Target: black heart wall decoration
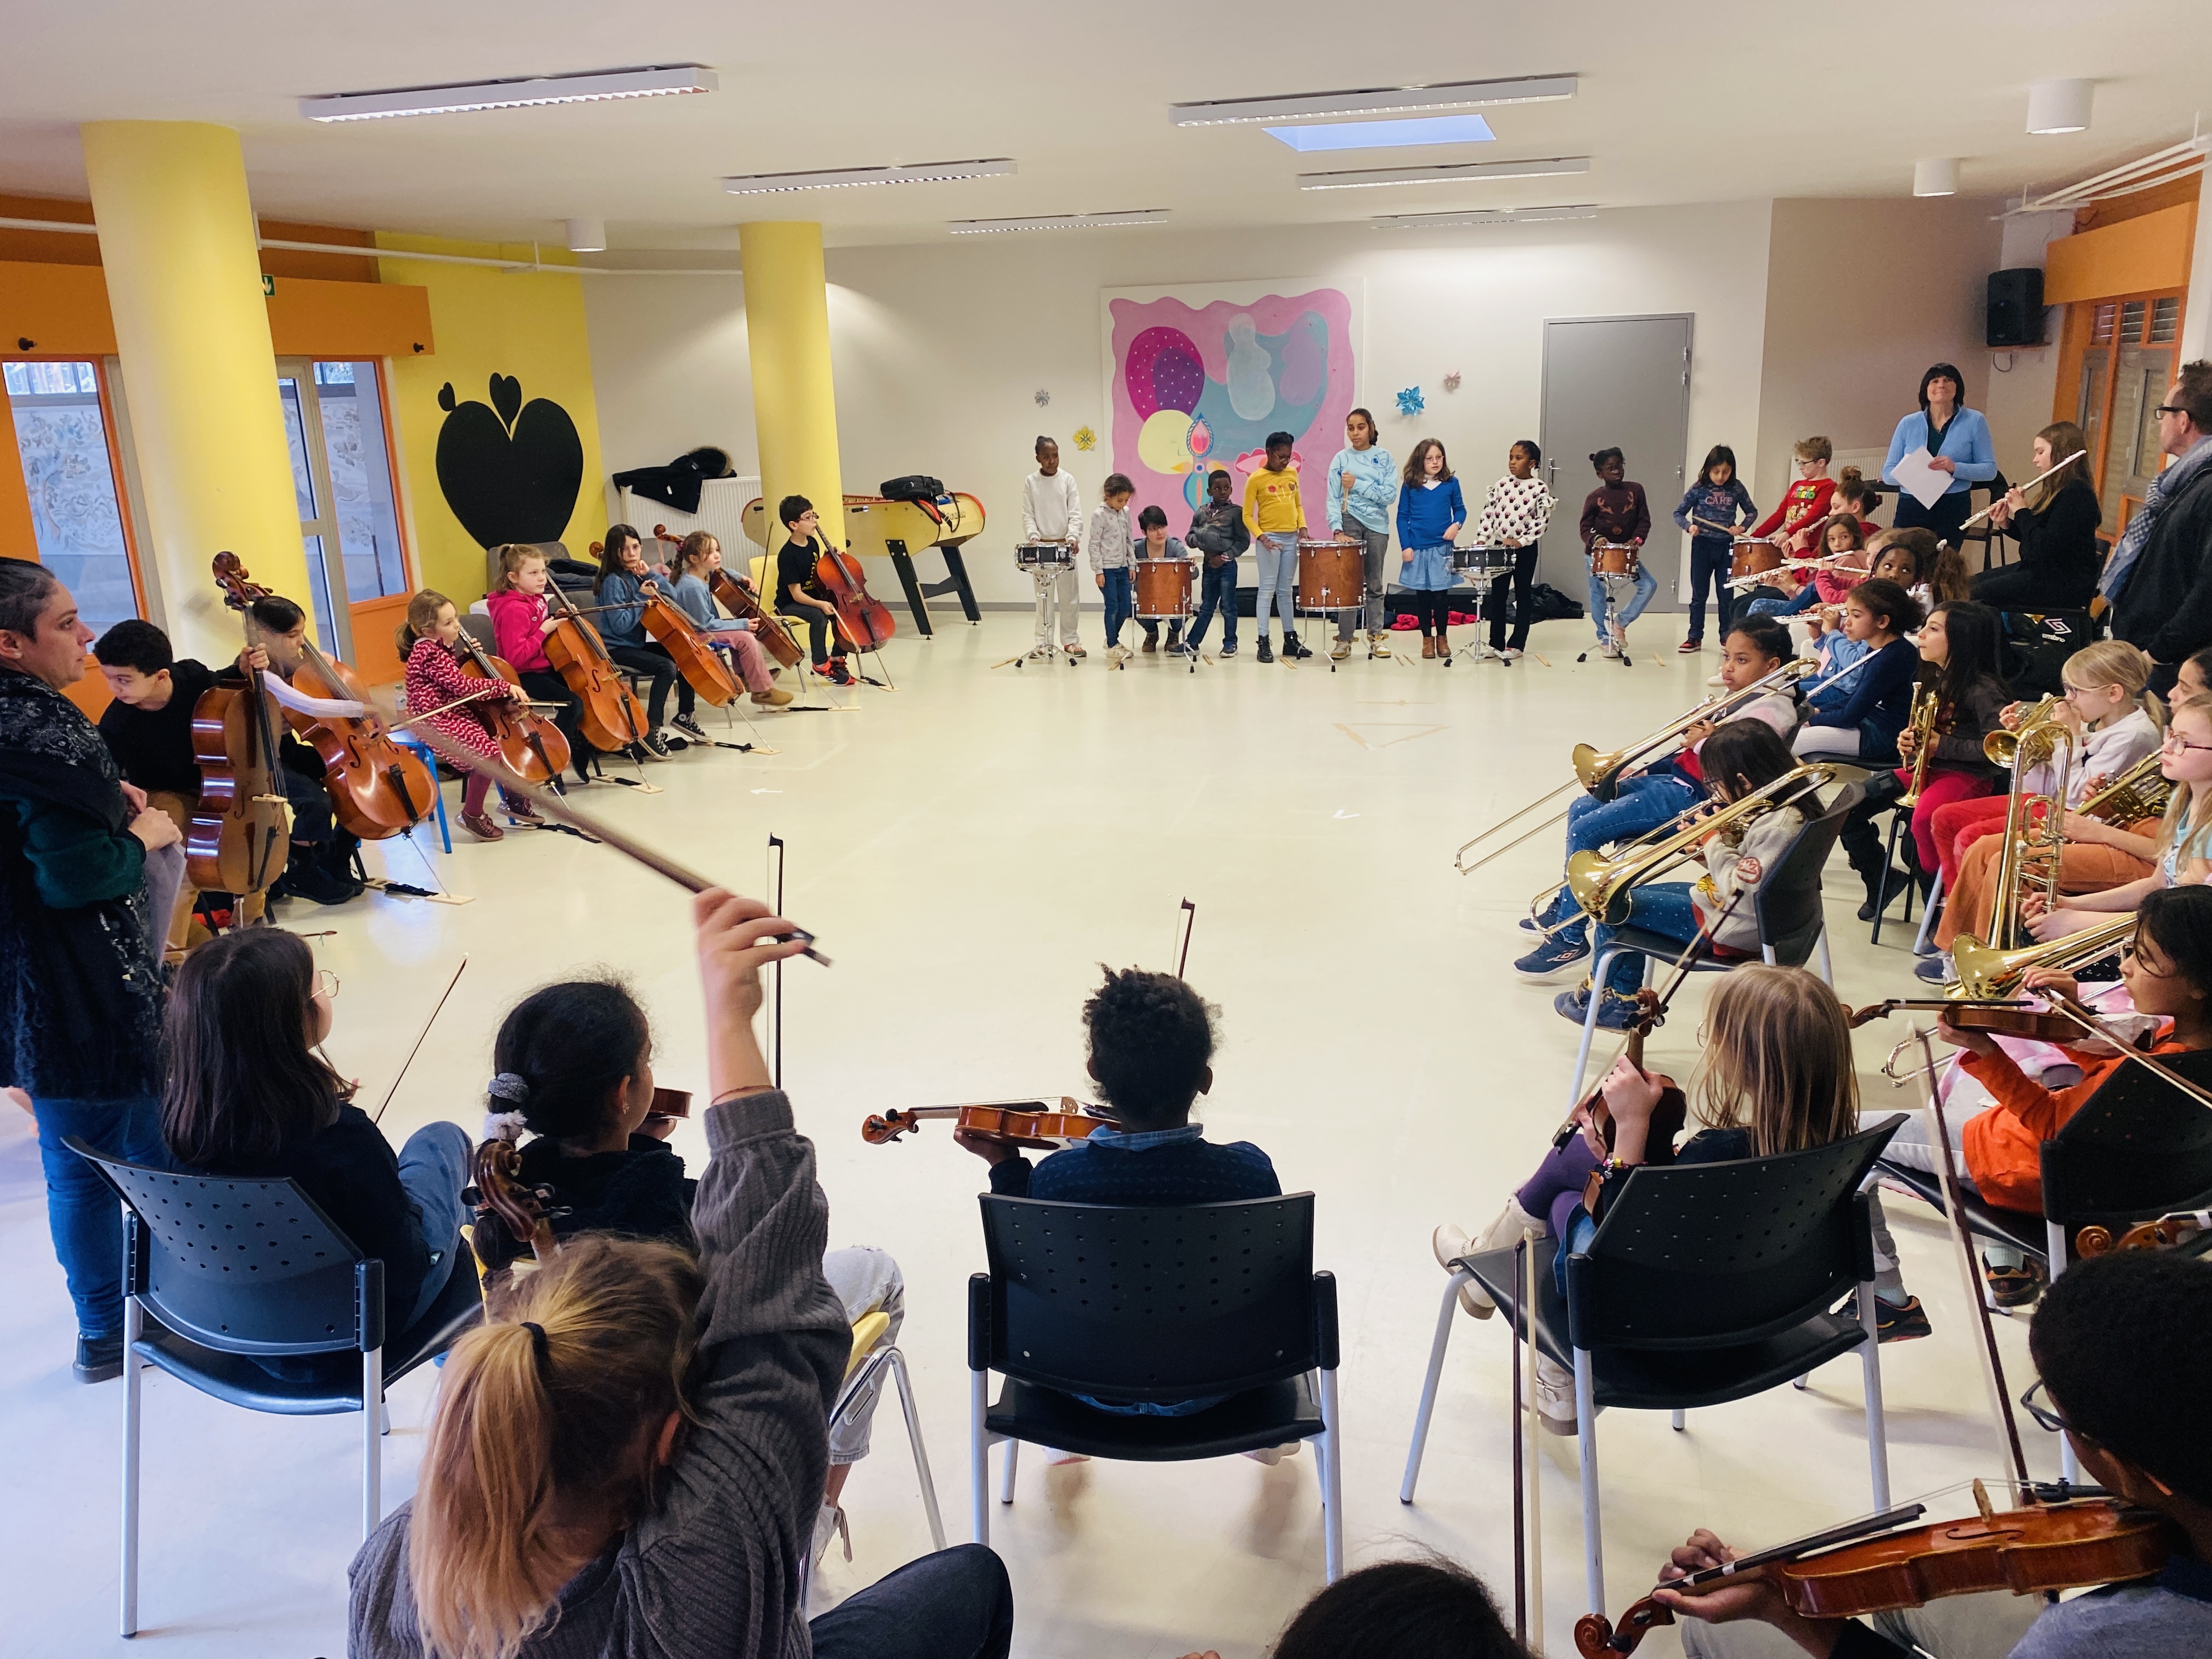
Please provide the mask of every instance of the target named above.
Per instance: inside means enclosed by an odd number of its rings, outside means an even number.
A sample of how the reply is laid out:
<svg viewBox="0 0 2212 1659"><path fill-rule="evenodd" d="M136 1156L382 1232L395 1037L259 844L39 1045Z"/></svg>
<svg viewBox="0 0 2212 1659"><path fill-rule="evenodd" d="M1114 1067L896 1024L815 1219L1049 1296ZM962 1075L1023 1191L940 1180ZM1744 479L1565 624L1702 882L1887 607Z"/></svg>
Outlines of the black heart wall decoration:
<svg viewBox="0 0 2212 1659"><path fill-rule="evenodd" d="M573 514L584 472L580 436L567 410L548 398L524 400L519 379L494 373L489 381L489 403L457 401L451 382L441 388L437 403L447 413L438 437L435 462L441 489L451 510L471 538L486 549L507 543L558 542Z"/></svg>

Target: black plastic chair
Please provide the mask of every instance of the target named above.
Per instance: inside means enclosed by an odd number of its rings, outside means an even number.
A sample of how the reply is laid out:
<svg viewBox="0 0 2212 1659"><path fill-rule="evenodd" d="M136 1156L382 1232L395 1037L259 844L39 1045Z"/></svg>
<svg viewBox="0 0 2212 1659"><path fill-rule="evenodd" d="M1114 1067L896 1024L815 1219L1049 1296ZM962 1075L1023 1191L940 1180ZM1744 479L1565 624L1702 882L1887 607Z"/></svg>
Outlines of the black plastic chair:
<svg viewBox="0 0 2212 1659"><path fill-rule="evenodd" d="M1571 1112L1581 1100L1601 999L1613 959L1626 951L1644 954L1647 986L1662 964L1669 972L1686 962L1692 973L1724 973L1756 961L1770 966L1802 967L1818 951L1820 978L1832 985L1833 978L1826 933L1820 873L1838 837L1850 803L1840 800L1802 827L1751 899L1762 945L1759 957L1716 956L1709 945L1692 954L1680 939L1631 927L1618 929L1593 962L1589 995L1566 1106Z"/></svg>
<svg viewBox="0 0 2212 1659"><path fill-rule="evenodd" d="M210 1396L250 1410L290 1416L363 1413L363 1538L380 1521L380 1443L385 1388L442 1351L483 1316L472 1253L459 1246L444 1293L422 1320L386 1341L383 1262L366 1257L292 1181L223 1178L159 1170L106 1157L74 1137L65 1144L99 1169L125 1204L122 1635L137 1632L142 1365L151 1364ZM280 1376L256 1361L279 1358L296 1361Z"/></svg>
<svg viewBox="0 0 2212 1659"><path fill-rule="evenodd" d="M1313 1439L1319 1461L1328 1579L1340 1576L1343 1554L1336 1376L1339 1352L1334 1277L1312 1268L1313 1194L1304 1193L1273 1198L1176 1207L1124 1207L1048 1202L986 1194L981 1198L988 1272L969 1278L972 1507L975 1541L989 1543L988 1449L1008 1442L1000 1502L1011 1504L1019 1443L1027 1442L1097 1457L1141 1462L1191 1462ZM1075 1395L1124 1403L1164 1403L1221 1396L1216 1405L1184 1416L1126 1415L1097 1410ZM987 1399L993 1370L1006 1379L995 1403Z"/></svg>
<svg viewBox="0 0 2212 1659"><path fill-rule="evenodd" d="M1792 1382L1856 1347L1862 1357L1874 1508L1888 1507L1889 1483L1874 1295L1870 1200L1860 1189L1903 1115L1832 1145L1759 1159L1633 1170L1583 1253L1568 1256L1564 1297L1555 1276L1556 1239L1531 1244L1536 1282L1533 1338L1541 1353L1575 1373L1589 1610L1605 1612L1595 1416L1601 1407L1670 1411L1680 1431L1688 1408L1727 1403ZM1460 1288L1474 1279L1526 1336L1530 1333L1510 1249L1458 1259L1443 1294L1400 1498L1413 1502ZM1855 1291L1856 1316L1829 1311Z"/></svg>

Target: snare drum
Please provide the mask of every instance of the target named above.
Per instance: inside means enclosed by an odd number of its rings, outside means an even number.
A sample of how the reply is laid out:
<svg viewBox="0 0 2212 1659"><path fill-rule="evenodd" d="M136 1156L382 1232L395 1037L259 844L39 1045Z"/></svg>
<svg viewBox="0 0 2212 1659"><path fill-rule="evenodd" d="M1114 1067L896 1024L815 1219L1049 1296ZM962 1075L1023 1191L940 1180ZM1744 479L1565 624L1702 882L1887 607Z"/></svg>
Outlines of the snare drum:
<svg viewBox="0 0 2212 1659"><path fill-rule="evenodd" d="M1509 574L1513 571L1520 550L1500 546L1454 546L1447 556L1449 567L1455 574L1464 574L1477 584Z"/></svg>
<svg viewBox="0 0 2212 1659"><path fill-rule="evenodd" d="M1146 620L1182 618L1191 612L1192 565L1187 561L1179 559L1147 560L1134 560L1134 617Z"/></svg>
<svg viewBox="0 0 2212 1659"><path fill-rule="evenodd" d="M1764 538L1739 538L1733 542L1729 576L1731 580L1760 575L1778 569L1784 562L1782 551L1772 541Z"/></svg>
<svg viewBox="0 0 2212 1659"><path fill-rule="evenodd" d="M1312 611L1334 611L1358 608L1364 598L1364 548L1330 538L1299 541L1296 602L1298 609Z"/></svg>
<svg viewBox="0 0 2212 1659"><path fill-rule="evenodd" d="M1015 549L1018 568L1050 571L1073 568L1075 550L1066 544L1018 544Z"/></svg>
<svg viewBox="0 0 2212 1659"><path fill-rule="evenodd" d="M1638 550L1632 544L1596 541L1590 545L1591 573L1601 577L1634 577L1638 572Z"/></svg>

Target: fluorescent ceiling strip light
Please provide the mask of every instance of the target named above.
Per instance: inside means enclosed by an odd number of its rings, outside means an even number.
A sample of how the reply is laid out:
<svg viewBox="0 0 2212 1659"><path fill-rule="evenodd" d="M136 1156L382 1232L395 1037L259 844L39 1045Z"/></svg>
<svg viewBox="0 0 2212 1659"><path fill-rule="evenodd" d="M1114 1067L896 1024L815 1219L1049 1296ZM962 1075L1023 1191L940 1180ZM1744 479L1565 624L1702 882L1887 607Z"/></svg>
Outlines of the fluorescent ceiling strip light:
<svg viewBox="0 0 2212 1659"><path fill-rule="evenodd" d="M1370 219L1370 227L1376 229L1443 229L1595 218L1598 210L1596 204L1570 205L1422 214L1377 216Z"/></svg>
<svg viewBox="0 0 2212 1659"><path fill-rule="evenodd" d="M1018 170L1014 160L1005 158L783 173L724 178L722 189L734 196L871 185L941 181L1013 174Z"/></svg>
<svg viewBox="0 0 2212 1659"><path fill-rule="evenodd" d="M304 98L299 100L300 112L308 119L325 123L713 92L719 88L714 70L693 64L562 76L521 78L474 83Z"/></svg>
<svg viewBox="0 0 2212 1659"><path fill-rule="evenodd" d="M1300 153L1492 142L1497 137L1481 114L1463 114L1265 128L1269 137Z"/></svg>
<svg viewBox="0 0 2212 1659"><path fill-rule="evenodd" d="M1586 156L1493 162L1449 164L1421 167L1340 171L1298 174L1298 188L1307 191L1510 179L1579 174L1589 172L1591 160Z"/></svg>
<svg viewBox="0 0 2212 1659"><path fill-rule="evenodd" d="M1300 95L1171 104L1170 120L1176 126L1247 124L1316 118L1406 112L1565 100L1575 96L1579 78L1573 74L1439 84L1435 86L1360 89Z"/></svg>
<svg viewBox="0 0 2212 1659"><path fill-rule="evenodd" d="M1146 210L1114 212L958 221L947 222L947 233L957 235L998 234L1005 232L1088 228L1164 222L1170 216L1168 210Z"/></svg>

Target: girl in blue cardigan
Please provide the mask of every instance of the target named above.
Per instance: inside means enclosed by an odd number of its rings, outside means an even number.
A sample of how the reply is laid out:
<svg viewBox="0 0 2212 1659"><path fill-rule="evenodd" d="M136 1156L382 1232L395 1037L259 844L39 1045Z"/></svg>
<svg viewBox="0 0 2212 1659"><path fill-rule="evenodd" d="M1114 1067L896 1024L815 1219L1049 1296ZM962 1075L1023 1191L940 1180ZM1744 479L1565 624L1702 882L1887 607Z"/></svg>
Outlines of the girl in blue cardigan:
<svg viewBox="0 0 2212 1659"><path fill-rule="evenodd" d="M1431 437L1416 443L1404 469L1396 512L1396 528L1402 554L1399 585L1409 595L1422 636L1422 658L1450 662L1448 627L1449 592L1455 580L1448 554L1468 517L1461 487L1449 468L1443 445Z"/></svg>

